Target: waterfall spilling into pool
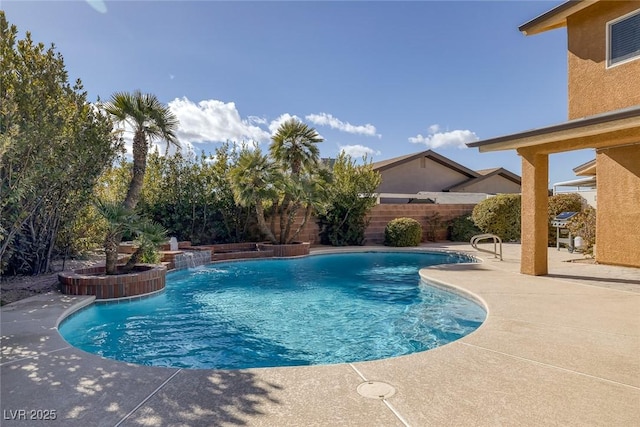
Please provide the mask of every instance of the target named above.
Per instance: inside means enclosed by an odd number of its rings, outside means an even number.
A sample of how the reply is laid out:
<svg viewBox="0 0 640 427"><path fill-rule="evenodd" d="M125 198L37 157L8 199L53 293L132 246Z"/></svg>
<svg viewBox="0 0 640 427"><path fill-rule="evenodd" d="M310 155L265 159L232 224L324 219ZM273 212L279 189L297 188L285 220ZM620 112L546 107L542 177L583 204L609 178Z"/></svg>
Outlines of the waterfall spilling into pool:
<svg viewBox="0 0 640 427"><path fill-rule="evenodd" d="M202 251L186 251L181 254L177 254L174 259L175 270L181 270L190 268L194 268L198 266L207 264L211 262L211 250L204 250Z"/></svg>
<svg viewBox="0 0 640 427"><path fill-rule="evenodd" d="M95 304L67 318L60 326L59 331L69 343L84 350L109 358L146 365L192 368L239 369L243 368L327 364L372 360L425 351L458 339L474 331L484 320L486 311L473 301L429 285L420 279L419 269L431 265L473 261L468 257L451 253L401 252L382 252L373 251L308 256L302 258L253 260L215 263L199 268L172 272L167 275L165 292L142 300L115 304Z"/></svg>

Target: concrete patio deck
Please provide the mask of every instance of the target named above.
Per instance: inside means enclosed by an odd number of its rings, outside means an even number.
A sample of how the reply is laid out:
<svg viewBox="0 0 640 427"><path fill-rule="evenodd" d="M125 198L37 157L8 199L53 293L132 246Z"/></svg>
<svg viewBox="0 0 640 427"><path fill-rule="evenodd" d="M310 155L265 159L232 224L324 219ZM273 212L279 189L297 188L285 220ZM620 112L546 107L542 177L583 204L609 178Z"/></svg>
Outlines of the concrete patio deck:
<svg viewBox="0 0 640 427"><path fill-rule="evenodd" d="M455 342L430 351L378 361L322 366L252 369L232 371L175 369L140 366L104 359L69 346L58 334L56 326L69 312L92 302L91 297L73 297L56 294L40 295L0 308L2 344L0 400L2 426L50 425L71 426L525 426L640 426L640 269L564 262L582 256L549 248L549 276L535 277L518 274L520 245L504 245L504 261L498 261L463 244L424 245L429 248L467 252L485 259L483 263L436 266L420 272L427 281L468 291L487 306L489 316L477 331ZM367 398L356 392L359 385L368 381L390 384L396 393L386 398ZM47 415L56 420L40 421Z"/></svg>

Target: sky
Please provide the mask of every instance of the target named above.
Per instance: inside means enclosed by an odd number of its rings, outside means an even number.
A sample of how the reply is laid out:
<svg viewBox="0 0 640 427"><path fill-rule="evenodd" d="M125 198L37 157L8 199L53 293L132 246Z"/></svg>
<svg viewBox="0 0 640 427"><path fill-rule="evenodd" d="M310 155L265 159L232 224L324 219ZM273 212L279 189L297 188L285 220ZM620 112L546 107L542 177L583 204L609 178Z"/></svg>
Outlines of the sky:
<svg viewBox="0 0 640 427"><path fill-rule="evenodd" d="M567 41L565 28L527 37L517 30L520 25L564 2L509 0L497 1L118 1L88 0L54 1L0 0L9 23L17 26L21 39L28 30L36 42L52 45L63 57L71 81L81 78L90 101L107 100L116 92L140 91L154 94L171 109L181 122L177 133L182 149L209 153L226 141L258 143L265 151L278 125L292 116L315 128L325 141L320 144L321 157L335 157L343 150L357 159L366 154L370 160L378 161L431 149L473 170L501 167L521 175L521 162L515 151L479 153L477 148L466 148L466 143L560 123L567 120ZM576 178L571 169L596 157L592 149L550 156L549 184Z"/></svg>

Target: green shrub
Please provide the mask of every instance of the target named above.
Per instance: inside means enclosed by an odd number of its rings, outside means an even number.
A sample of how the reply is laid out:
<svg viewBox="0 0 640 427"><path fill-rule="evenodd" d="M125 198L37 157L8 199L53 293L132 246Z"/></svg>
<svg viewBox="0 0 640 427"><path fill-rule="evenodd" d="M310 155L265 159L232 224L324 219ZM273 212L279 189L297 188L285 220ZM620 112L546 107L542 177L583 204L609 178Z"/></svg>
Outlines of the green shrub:
<svg viewBox="0 0 640 427"><path fill-rule="evenodd" d="M583 253L593 255L593 248L595 244L596 230L596 210L589 206L588 206L578 214L571 218L568 223L568 227L573 235L582 237L583 241L583 247L580 248Z"/></svg>
<svg viewBox="0 0 640 427"><path fill-rule="evenodd" d="M486 199L478 203L474 208L472 215L473 223L484 233L489 233L494 234L500 237L505 241L516 241L520 240L521 218L521 196L518 194L502 194Z"/></svg>
<svg viewBox="0 0 640 427"><path fill-rule="evenodd" d="M422 228L420 224L417 220L410 218L396 218L388 223L385 228L385 237L384 244L388 246L402 247L413 246L417 246L420 244L422 237Z"/></svg>
<svg viewBox="0 0 640 427"><path fill-rule="evenodd" d="M549 226L549 246L556 246L556 241L557 229L551 226L551 220L561 212L582 212L583 199L578 193L566 193L564 194L558 194L549 197L548 204Z"/></svg>
<svg viewBox="0 0 640 427"><path fill-rule="evenodd" d="M459 242L469 242L474 235L481 234L481 230L476 226L469 214L467 214L454 218L449 221L448 229L449 233L448 240Z"/></svg>

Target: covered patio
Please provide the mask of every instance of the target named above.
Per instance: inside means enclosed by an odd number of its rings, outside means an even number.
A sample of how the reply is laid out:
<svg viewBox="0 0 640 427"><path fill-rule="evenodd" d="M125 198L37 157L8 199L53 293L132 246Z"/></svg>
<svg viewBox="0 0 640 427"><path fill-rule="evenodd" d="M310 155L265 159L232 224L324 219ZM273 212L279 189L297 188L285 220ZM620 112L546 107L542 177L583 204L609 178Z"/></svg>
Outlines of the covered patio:
<svg viewBox="0 0 640 427"><path fill-rule="evenodd" d="M594 149L596 154L598 208L597 212L596 261L604 264L640 267L640 182L640 105L569 121L555 125L467 144L470 147L477 147L481 153L486 152L515 149L522 158L522 234L521 273L532 275L548 275L547 249L548 245L548 206L549 154L585 149Z"/></svg>

